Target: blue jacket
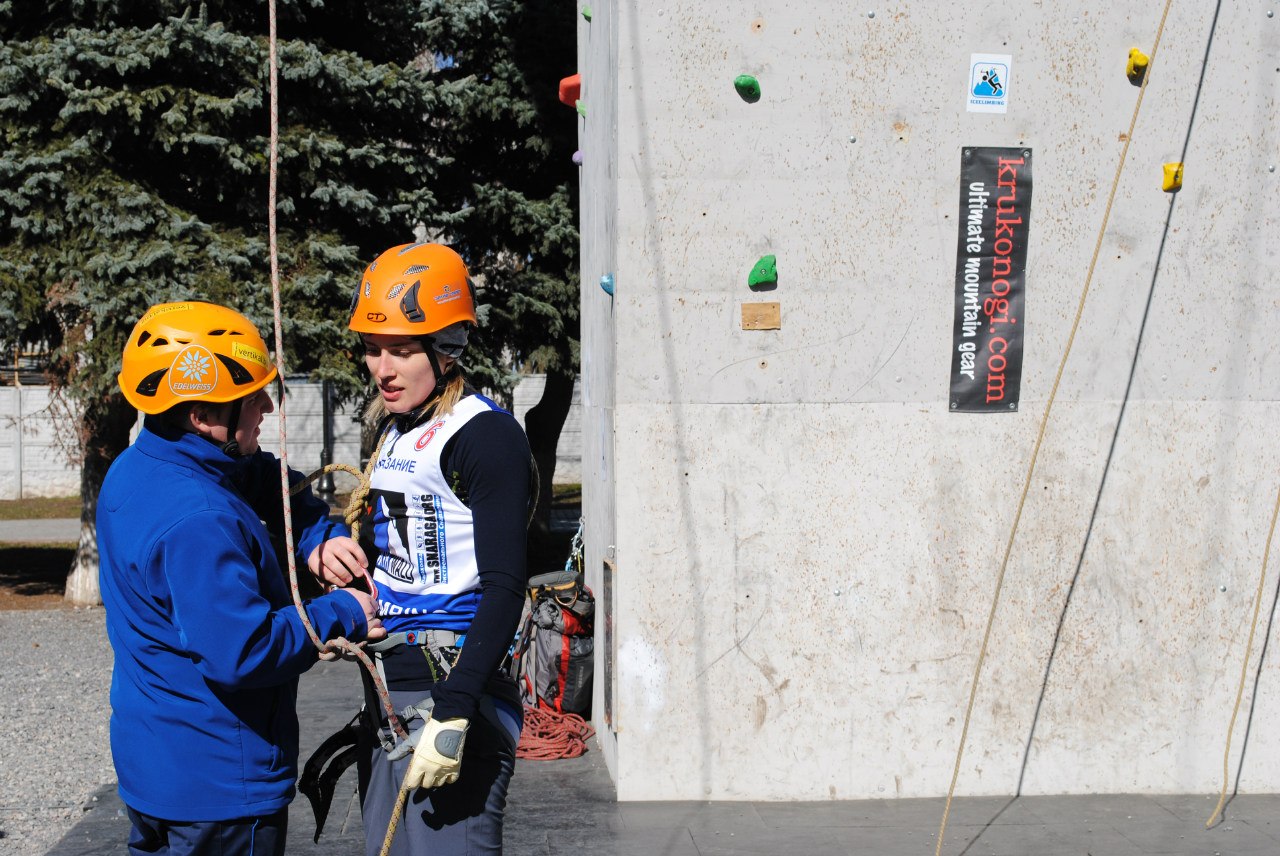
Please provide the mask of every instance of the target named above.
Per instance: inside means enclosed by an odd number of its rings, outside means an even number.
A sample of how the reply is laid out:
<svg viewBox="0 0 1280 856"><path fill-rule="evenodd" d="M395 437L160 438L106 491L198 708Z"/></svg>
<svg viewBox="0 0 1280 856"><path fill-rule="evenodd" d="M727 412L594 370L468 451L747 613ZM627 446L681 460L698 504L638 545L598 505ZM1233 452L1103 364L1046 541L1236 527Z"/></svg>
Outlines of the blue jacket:
<svg viewBox="0 0 1280 856"><path fill-rule="evenodd" d="M266 452L235 460L196 434L173 433L149 418L134 443L112 463L96 506L101 581L108 635L115 655L111 694L111 745L122 801L139 812L167 820L212 821L269 814L291 802L297 770L298 726L295 709L297 678L319 659L292 601L286 572L281 569L264 519L277 531L283 531L279 462ZM334 592L307 602L308 618L321 638L362 639L367 628L359 603L347 593ZM343 525L329 522L327 506L307 491L293 498L293 524L302 574L310 551L325 539L349 533Z"/></svg>

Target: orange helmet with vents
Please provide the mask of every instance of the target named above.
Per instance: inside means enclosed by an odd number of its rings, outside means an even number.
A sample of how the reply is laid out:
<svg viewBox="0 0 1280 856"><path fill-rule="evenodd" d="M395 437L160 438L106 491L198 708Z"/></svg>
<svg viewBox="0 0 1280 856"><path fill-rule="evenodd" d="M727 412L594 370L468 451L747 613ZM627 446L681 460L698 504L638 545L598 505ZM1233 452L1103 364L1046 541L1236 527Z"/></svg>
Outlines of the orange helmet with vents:
<svg viewBox="0 0 1280 856"><path fill-rule="evenodd" d="M250 394L269 384L277 375L264 341L253 323L239 312L219 305L196 301L163 303L150 308L135 325L125 346L118 382L128 402L145 414L158 414L183 401L230 402Z"/></svg>
<svg viewBox="0 0 1280 856"><path fill-rule="evenodd" d="M457 252L443 245L431 243L416 243L391 247L376 258L363 273L352 300L349 328L357 333L425 336L462 322L476 323L473 289L465 263Z"/></svg>

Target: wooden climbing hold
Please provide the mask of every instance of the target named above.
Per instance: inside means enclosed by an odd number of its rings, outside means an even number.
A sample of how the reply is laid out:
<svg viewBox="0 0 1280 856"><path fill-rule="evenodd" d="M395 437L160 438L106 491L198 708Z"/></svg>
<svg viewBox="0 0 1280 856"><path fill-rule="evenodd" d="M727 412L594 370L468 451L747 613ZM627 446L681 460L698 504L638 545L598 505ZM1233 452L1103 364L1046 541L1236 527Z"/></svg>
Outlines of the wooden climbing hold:
<svg viewBox="0 0 1280 856"><path fill-rule="evenodd" d="M761 88L757 79L751 75L745 74L740 74L734 81L734 87L742 99L748 103L755 103L761 98Z"/></svg>
<svg viewBox="0 0 1280 856"><path fill-rule="evenodd" d="M581 94L581 76L579 73L560 79L558 93L559 100L567 106L573 107L580 98Z"/></svg>
<svg viewBox="0 0 1280 856"><path fill-rule="evenodd" d="M758 289L770 285L776 285L778 279L776 259L775 255L770 254L762 257L757 261L749 273L748 284L751 289Z"/></svg>

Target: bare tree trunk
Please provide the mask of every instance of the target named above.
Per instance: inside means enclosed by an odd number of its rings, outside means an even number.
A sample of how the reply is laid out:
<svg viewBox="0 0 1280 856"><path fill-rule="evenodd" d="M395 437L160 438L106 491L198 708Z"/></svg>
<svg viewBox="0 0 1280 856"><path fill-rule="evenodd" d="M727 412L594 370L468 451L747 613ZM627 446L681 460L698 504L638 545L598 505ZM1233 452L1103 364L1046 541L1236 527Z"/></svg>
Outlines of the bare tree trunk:
<svg viewBox="0 0 1280 856"><path fill-rule="evenodd" d="M96 537L96 506L101 485L111 463L128 445L130 432L138 413L117 393L102 400L87 403L84 410L82 433L84 455L81 470L81 529L78 547L68 576L64 599L77 606L99 605L101 601L99 582L99 558Z"/></svg>
<svg viewBox="0 0 1280 856"><path fill-rule="evenodd" d="M554 370L547 373L544 390L540 401L525 414L525 426L533 457L539 472L539 495L532 525L533 533L543 535L549 531L552 499L552 485L556 465L558 441L570 408L575 378L573 374Z"/></svg>

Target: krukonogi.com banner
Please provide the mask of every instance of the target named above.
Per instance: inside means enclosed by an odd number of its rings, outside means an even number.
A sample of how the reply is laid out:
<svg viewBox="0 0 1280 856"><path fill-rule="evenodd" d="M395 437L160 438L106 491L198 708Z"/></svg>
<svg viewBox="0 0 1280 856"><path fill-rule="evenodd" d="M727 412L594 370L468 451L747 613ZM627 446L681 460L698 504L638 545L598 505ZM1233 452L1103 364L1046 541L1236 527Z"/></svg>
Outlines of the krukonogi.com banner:
<svg viewBox="0 0 1280 856"><path fill-rule="evenodd" d="M1025 271L1032 192L1032 151L1024 148L967 148L962 153L959 233L955 286L955 313L950 390L950 410L958 412L1015 412L1018 406L1022 364L1025 291Z"/></svg>

